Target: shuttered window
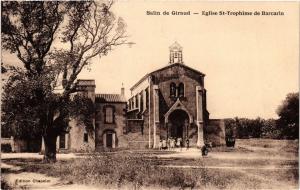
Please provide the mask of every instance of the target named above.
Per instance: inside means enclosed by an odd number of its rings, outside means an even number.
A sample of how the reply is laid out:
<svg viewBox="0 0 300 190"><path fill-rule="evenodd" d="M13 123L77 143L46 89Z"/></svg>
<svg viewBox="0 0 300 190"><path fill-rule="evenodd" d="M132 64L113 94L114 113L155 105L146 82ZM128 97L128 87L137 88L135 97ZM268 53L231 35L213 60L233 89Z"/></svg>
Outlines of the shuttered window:
<svg viewBox="0 0 300 190"><path fill-rule="evenodd" d="M105 122L108 123L113 123L114 121L113 112L113 108L111 107L107 107L105 110Z"/></svg>

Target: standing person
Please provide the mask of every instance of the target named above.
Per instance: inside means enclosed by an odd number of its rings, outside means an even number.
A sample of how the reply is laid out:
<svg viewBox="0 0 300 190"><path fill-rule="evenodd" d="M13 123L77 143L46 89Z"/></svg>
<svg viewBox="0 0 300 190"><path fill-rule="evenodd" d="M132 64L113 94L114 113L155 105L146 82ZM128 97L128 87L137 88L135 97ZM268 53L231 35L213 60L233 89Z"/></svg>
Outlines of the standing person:
<svg viewBox="0 0 300 190"><path fill-rule="evenodd" d="M182 138L179 138L180 151L182 151L183 142Z"/></svg>
<svg viewBox="0 0 300 190"><path fill-rule="evenodd" d="M159 145L159 150L163 149L162 148L162 140L160 138Z"/></svg>
<svg viewBox="0 0 300 190"><path fill-rule="evenodd" d="M165 139L162 141L162 149L166 149L167 143Z"/></svg>
<svg viewBox="0 0 300 190"><path fill-rule="evenodd" d="M189 139L187 137L186 142L186 150L190 149L189 148Z"/></svg>
<svg viewBox="0 0 300 190"><path fill-rule="evenodd" d="M181 151L181 147L182 149L181 144L181 138L177 138L176 146L179 147L180 147L180 151Z"/></svg>
<svg viewBox="0 0 300 190"><path fill-rule="evenodd" d="M175 139L171 138L170 146L173 151L175 147Z"/></svg>
<svg viewBox="0 0 300 190"><path fill-rule="evenodd" d="M180 142L178 137L176 140L176 147L179 147L180 146Z"/></svg>
<svg viewBox="0 0 300 190"><path fill-rule="evenodd" d="M204 147L203 145L201 149L202 155L203 156L207 156L208 154L208 150L205 144Z"/></svg>

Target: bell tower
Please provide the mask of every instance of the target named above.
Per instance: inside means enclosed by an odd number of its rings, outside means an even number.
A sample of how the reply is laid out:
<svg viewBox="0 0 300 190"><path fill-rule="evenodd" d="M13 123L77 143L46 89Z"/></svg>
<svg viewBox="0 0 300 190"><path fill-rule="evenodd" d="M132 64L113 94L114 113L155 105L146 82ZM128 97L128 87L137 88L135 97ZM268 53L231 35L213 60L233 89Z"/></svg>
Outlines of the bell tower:
<svg viewBox="0 0 300 190"><path fill-rule="evenodd" d="M170 64L178 63L183 64L182 48L182 46L176 42L172 44L169 48L170 52L169 63Z"/></svg>

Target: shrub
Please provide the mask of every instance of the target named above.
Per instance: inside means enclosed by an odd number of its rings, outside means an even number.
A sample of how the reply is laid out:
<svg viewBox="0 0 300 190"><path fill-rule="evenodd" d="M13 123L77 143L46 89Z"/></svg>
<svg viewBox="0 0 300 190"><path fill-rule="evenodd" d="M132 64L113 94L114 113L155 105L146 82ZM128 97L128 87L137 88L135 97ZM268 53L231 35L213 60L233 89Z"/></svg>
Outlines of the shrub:
<svg viewBox="0 0 300 190"><path fill-rule="evenodd" d="M293 130L289 130L289 126L285 127L281 126L281 123L274 119L264 119L258 118L254 119L242 118L237 118L237 117L233 119L225 119L225 133L226 137L234 137L242 139L246 139L251 137L256 138L266 138L277 139L281 139L285 137L285 135L288 139L290 136L286 135L286 130L291 131Z"/></svg>

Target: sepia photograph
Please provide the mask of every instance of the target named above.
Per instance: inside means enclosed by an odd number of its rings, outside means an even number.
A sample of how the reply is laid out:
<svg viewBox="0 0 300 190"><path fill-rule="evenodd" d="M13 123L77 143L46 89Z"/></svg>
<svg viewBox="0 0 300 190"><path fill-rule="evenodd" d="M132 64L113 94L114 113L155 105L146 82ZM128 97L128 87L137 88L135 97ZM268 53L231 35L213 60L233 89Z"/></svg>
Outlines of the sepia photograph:
<svg viewBox="0 0 300 190"><path fill-rule="evenodd" d="M176 189L215 190L219 189L234 190L295 190L299 189L299 103L300 1L208 1L186 0L143 0L32 1L1 1L1 190L101 190L106 189L163 190Z"/></svg>

